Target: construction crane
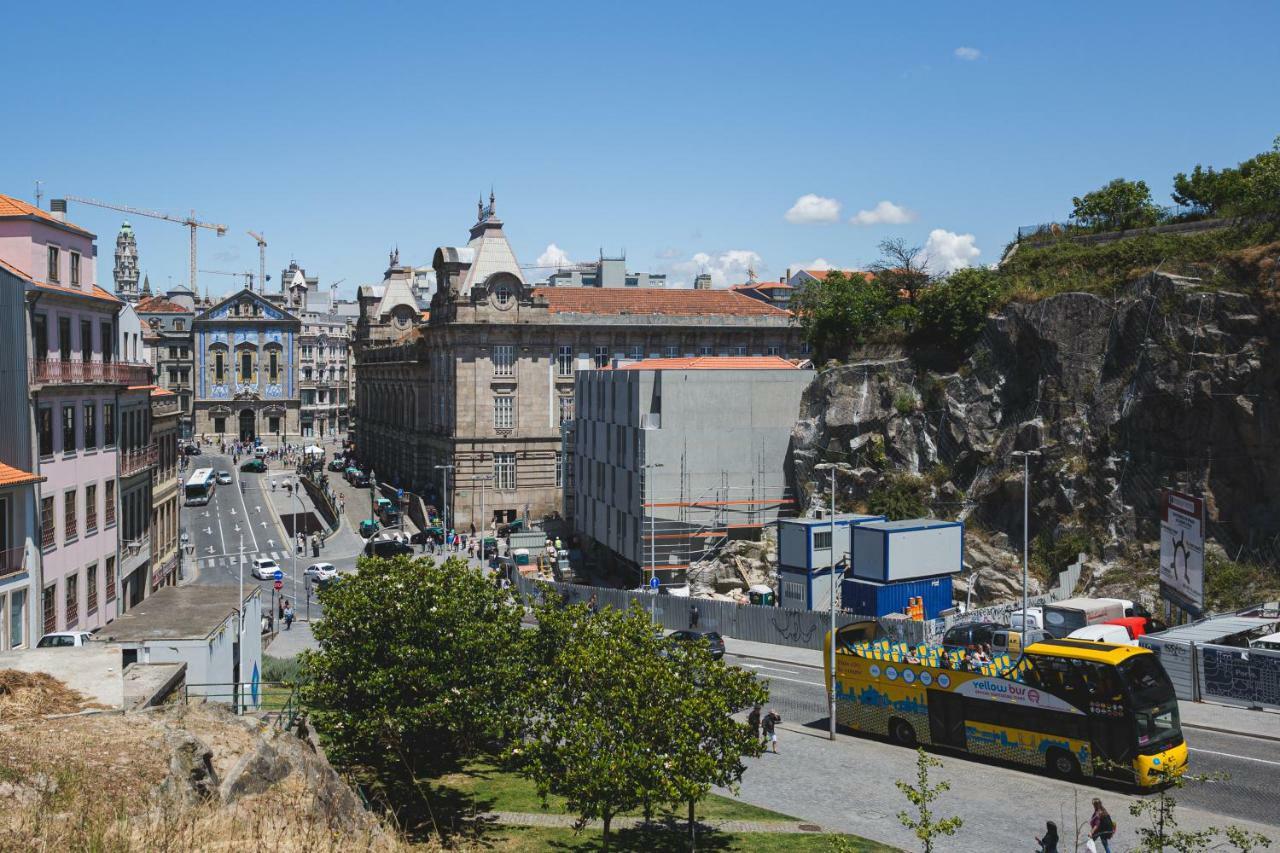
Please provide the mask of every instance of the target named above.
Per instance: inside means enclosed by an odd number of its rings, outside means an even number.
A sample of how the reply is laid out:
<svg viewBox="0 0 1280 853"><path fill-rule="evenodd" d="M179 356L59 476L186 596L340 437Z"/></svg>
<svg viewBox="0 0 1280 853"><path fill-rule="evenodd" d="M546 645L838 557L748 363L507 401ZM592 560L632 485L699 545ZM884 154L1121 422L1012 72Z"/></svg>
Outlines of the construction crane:
<svg viewBox="0 0 1280 853"><path fill-rule="evenodd" d="M259 282L261 292L265 294L265 287L268 279L265 272L265 250L267 243L263 236L249 229L248 235L255 239L259 250L260 262Z"/></svg>
<svg viewBox="0 0 1280 853"><path fill-rule="evenodd" d="M246 288L253 290L254 273L250 272L234 272L218 270L201 269L199 272L207 274L214 274L238 277L244 277Z"/></svg>
<svg viewBox="0 0 1280 853"><path fill-rule="evenodd" d="M187 218L176 217L164 213L108 203L92 199L68 195L66 200L147 217L159 219L187 226L190 231L190 274L189 285L193 293L198 295L197 284L197 228L206 228L215 231L219 237L224 235L228 229L225 225L202 222L196 219L194 209Z"/></svg>

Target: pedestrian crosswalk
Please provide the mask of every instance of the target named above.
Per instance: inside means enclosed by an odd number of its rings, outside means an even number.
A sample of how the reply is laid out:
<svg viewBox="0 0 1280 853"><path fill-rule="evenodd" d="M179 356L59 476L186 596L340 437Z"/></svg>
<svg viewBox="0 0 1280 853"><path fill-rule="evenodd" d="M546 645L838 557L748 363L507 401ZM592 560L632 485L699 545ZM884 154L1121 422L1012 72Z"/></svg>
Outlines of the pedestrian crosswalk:
<svg viewBox="0 0 1280 853"><path fill-rule="evenodd" d="M238 554L223 554L210 557L198 558L195 562L200 569L206 569L225 568L236 569L242 556ZM243 555L244 564L248 566L256 557L268 557L274 560L283 568L290 564L294 555L287 551L264 551L255 552L245 551Z"/></svg>

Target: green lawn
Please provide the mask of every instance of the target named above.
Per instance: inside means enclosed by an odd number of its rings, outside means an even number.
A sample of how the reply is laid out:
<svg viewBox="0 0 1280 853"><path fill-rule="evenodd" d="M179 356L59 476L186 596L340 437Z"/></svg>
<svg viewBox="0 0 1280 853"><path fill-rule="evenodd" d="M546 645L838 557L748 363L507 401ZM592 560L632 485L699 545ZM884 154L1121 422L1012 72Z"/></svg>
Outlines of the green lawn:
<svg viewBox="0 0 1280 853"><path fill-rule="evenodd" d="M497 827L484 835L484 843L495 851L516 851L520 853L551 850L574 851L592 851L601 849L601 835L599 831L586 830L577 834L568 828L515 827ZM698 836L697 849L701 851L738 851L758 853L830 853L834 836L823 834L779 833L705 833ZM686 837L679 832L661 831L622 830L612 833L610 850L644 853L682 853L690 848ZM897 849L852 836L840 836L850 853L888 853Z"/></svg>
<svg viewBox="0 0 1280 853"><path fill-rule="evenodd" d="M546 810L533 782L515 773L503 770L490 763L475 762L459 773L451 774L434 781L433 785L442 786L474 799L478 807L488 811L496 811L567 814L564 798L553 795L549 796ZM717 795L711 794L698 804L697 817L701 820L745 820L767 822L797 822L796 818ZM687 818L686 810L672 816L682 820Z"/></svg>

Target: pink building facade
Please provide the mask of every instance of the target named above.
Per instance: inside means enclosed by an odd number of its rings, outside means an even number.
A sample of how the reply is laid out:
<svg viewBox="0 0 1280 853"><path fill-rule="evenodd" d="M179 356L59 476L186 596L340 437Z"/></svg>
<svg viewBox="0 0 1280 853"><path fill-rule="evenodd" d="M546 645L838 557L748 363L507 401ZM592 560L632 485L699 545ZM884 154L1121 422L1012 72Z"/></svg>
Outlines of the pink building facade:
<svg viewBox="0 0 1280 853"><path fill-rule="evenodd" d="M40 477L38 501L41 574L37 616L42 631L93 630L116 618L120 593L118 513L119 477L119 395L130 386L149 383L149 367L122 361L117 338L117 316L122 303L96 284L96 251L93 234L16 199L0 196L0 259L27 279L26 311L29 394L33 454Z"/></svg>

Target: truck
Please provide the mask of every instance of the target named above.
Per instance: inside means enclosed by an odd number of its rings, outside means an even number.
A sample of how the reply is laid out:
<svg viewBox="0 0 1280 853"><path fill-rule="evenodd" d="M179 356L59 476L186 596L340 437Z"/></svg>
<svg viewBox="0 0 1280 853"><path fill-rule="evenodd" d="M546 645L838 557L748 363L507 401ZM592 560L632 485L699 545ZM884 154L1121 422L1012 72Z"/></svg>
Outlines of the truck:
<svg viewBox="0 0 1280 853"><path fill-rule="evenodd" d="M1087 626L1104 623L1110 620L1125 617L1133 608L1132 602L1120 599L1106 598L1073 598L1043 605L1044 630L1051 636L1057 639L1065 638L1074 631Z"/></svg>
<svg viewBox="0 0 1280 853"><path fill-rule="evenodd" d="M526 549L532 553L539 553L545 550L547 536L542 530L526 530L511 533L509 539L509 546L512 552L518 549Z"/></svg>

